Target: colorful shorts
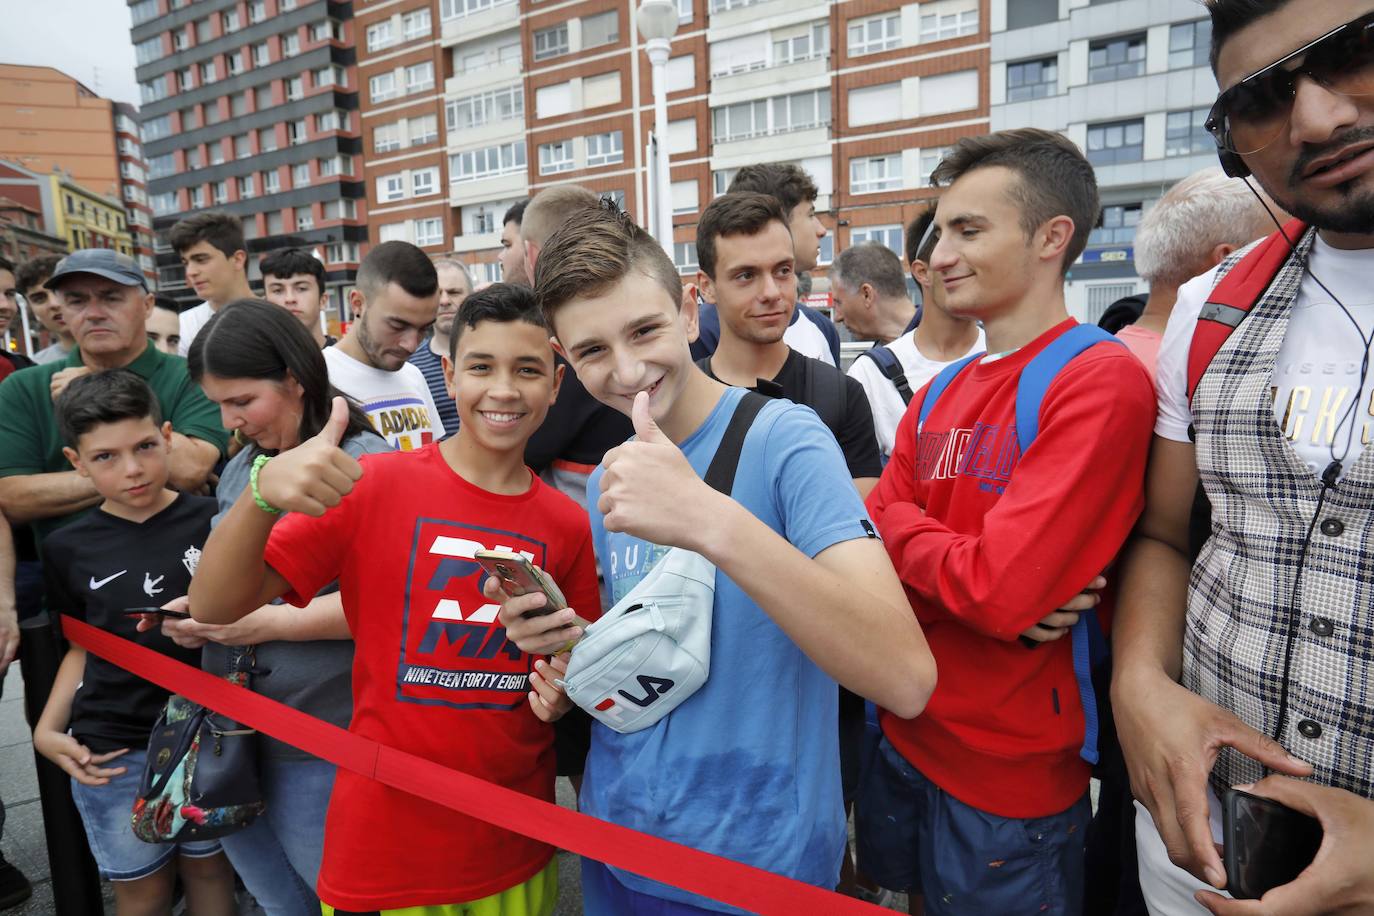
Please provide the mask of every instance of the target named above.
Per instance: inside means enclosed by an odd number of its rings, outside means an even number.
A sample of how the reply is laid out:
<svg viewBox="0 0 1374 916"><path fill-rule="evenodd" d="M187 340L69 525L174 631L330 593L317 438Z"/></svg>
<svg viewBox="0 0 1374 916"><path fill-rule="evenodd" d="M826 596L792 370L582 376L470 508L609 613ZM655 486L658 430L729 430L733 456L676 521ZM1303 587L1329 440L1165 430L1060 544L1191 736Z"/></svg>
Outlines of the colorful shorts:
<svg viewBox="0 0 1374 916"><path fill-rule="evenodd" d="M321 905L323 916L551 916L558 898L558 860L554 857L544 869L526 881L505 890L481 899L464 903L417 906L383 910L363 911L338 910L326 904Z"/></svg>

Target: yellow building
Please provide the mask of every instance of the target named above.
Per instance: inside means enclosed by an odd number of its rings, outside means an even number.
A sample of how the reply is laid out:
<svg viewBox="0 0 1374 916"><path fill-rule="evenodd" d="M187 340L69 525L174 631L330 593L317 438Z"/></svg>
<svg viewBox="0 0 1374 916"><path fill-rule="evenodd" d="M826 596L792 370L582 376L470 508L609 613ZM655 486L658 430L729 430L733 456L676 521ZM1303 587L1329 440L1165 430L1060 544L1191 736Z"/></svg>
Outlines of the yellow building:
<svg viewBox="0 0 1374 916"><path fill-rule="evenodd" d="M73 251L85 248L109 248L133 256L133 241L123 203L117 199L103 196L87 189L66 176L54 173L49 176L55 213L55 226L51 227L52 233L66 240Z"/></svg>

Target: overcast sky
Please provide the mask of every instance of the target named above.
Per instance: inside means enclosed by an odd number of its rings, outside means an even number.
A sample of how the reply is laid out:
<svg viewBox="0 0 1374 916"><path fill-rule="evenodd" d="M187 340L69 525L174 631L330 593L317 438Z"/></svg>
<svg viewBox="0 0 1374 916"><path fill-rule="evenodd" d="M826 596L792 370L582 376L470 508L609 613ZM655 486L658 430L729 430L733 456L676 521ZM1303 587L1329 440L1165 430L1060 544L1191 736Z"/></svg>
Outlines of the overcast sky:
<svg viewBox="0 0 1374 916"><path fill-rule="evenodd" d="M44 65L60 70L85 84L99 95L118 101L139 104L139 92L134 73L135 61L130 34L130 12L125 0L4 0L4 25L0 29L0 63Z"/></svg>

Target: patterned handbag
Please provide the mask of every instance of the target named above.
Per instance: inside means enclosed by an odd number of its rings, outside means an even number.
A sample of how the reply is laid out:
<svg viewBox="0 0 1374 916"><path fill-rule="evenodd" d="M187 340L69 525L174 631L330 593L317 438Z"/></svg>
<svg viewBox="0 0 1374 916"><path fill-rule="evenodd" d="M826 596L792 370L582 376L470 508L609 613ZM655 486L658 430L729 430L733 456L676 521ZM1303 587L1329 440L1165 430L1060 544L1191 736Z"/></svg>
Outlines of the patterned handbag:
<svg viewBox="0 0 1374 916"><path fill-rule="evenodd" d="M257 732L178 695L171 695L150 736L144 772L132 813L133 834L149 844L220 838L248 826L265 808L258 781ZM227 680L247 688L254 655L250 646L240 654Z"/></svg>

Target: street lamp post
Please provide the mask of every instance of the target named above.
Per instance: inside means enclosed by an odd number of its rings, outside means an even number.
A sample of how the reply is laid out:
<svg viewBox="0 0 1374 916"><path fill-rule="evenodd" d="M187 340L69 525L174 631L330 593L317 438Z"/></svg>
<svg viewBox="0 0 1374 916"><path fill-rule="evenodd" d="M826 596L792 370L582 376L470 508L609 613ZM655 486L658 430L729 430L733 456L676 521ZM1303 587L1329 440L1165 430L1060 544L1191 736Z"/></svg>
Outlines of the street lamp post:
<svg viewBox="0 0 1374 916"><path fill-rule="evenodd" d="M671 193L671 181L669 167L666 67L671 53L671 40L678 27L679 15L675 0L643 0L636 14L637 27L645 42L645 50L651 65L655 115L655 128L657 155L656 171L657 233L660 242L671 259L674 252Z"/></svg>

